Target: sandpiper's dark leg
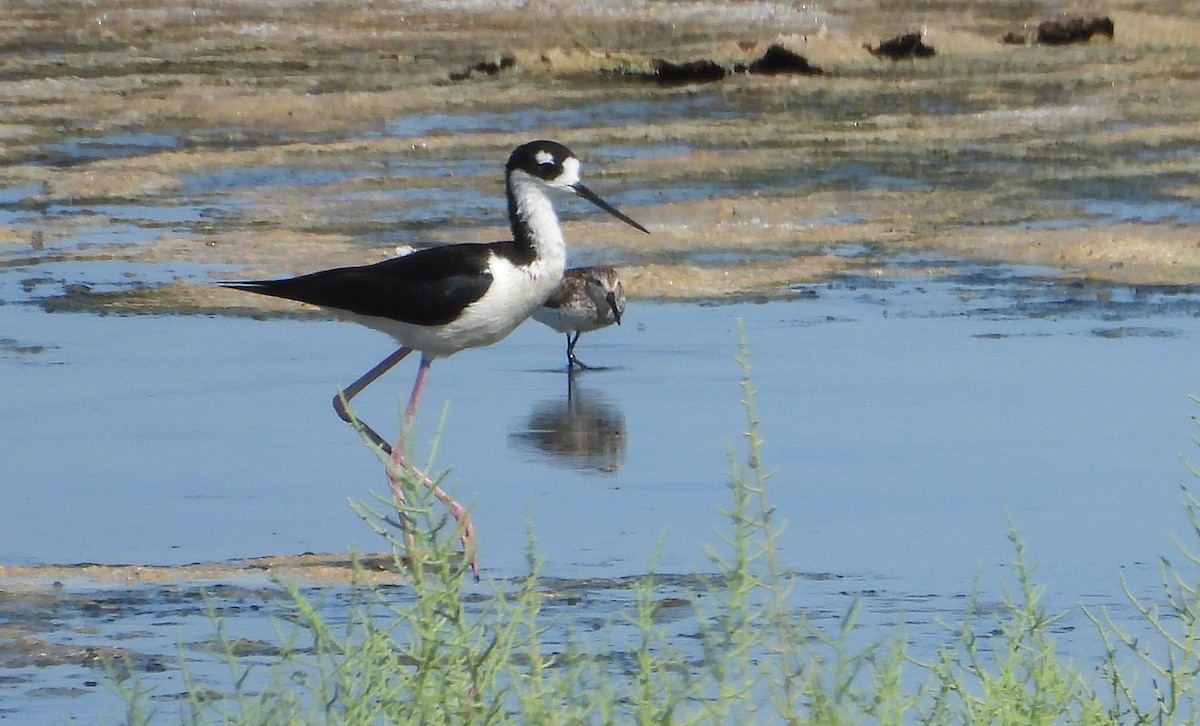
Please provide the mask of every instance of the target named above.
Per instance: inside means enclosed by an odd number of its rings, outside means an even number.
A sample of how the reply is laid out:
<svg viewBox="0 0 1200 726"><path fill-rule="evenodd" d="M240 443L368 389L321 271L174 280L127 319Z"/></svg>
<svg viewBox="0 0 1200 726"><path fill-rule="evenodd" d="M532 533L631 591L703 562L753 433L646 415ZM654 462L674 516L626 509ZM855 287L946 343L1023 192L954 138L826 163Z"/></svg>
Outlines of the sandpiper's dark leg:
<svg viewBox="0 0 1200 726"><path fill-rule="evenodd" d="M567 353L568 361L568 368L577 367L581 369L589 369L590 367L577 358L574 353L574 349L581 335L581 331L576 331L573 337L568 333L567 335L568 339Z"/></svg>

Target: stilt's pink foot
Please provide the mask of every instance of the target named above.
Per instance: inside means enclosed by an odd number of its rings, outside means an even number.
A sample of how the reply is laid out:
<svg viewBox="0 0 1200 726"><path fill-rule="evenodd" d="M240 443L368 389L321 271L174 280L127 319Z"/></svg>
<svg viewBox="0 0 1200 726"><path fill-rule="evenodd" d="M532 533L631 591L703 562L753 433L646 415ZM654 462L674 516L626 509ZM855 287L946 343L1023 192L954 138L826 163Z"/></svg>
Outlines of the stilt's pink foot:
<svg viewBox="0 0 1200 726"><path fill-rule="evenodd" d="M447 509L456 522L459 533L459 538L465 553L469 554L471 571L475 579L479 580L479 570L474 525L469 511L446 493L442 488L416 468L409 467L402 456L398 452L402 451L402 442L398 442L392 453L392 465L397 470L407 470L420 479L422 483ZM402 512L405 502L404 494L398 482L389 472L389 484L395 501L400 511L400 520L403 526L406 545L411 547L413 541L407 516Z"/></svg>

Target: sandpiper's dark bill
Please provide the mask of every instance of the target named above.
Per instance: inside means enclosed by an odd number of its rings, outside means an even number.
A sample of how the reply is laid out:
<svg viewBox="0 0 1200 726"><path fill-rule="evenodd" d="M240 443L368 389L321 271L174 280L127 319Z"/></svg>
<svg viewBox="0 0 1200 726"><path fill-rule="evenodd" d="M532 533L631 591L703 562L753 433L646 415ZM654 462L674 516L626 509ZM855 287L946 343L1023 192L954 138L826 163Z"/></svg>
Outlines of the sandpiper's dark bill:
<svg viewBox="0 0 1200 726"><path fill-rule="evenodd" d="M615 323L620 325L626 305L626 297L616 269L610 266L574 267L565 271L563 279L559 287L532 316L537 321L561 333L565 333L567 344L566 350L568 371L591 368L575 355L575 348L582 333L601 329Z"/></svg>

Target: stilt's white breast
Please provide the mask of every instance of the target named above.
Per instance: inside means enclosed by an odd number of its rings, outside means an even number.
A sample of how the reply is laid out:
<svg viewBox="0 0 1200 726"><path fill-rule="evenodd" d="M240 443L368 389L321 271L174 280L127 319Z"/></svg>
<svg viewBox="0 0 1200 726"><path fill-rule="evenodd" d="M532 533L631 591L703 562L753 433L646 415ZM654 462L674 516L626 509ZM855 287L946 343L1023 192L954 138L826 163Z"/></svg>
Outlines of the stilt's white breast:
<svg viewBox="0 0 1200 726"><path fill-rule="evenodd" d="M444 325L422 326L380 317L372 317L343 313L342 317L391 335L402 345L422 351L428 358L443 357L468 348L488 346L504 338L535 311L556 288L562 276L564 254L536 258L528 265L516 265L504 257L493 254L489 261L492 281L484 295L466 307L456 319Z"/></svg>
<svg viewBox="0 0 1200 726"><path fill-rule="evenodd" d="M515 211L513 222L514 242L532 248L533 255L512 259L493 250L486 266L492 277L489 287L479 299L465 307L453 321L439 326L421 326L389 319L348 316L355 321L391 335L403 345L419 350L429 358L449 355L467 348L488 346L504 338L543 304L558 287L564 272L566 253L564 236L547 191L547 183L521 170L515 170L507 177L507 192ZM579 181L579 162L572 157L563 161L563 171L555 186L570 185Z"/></svg>

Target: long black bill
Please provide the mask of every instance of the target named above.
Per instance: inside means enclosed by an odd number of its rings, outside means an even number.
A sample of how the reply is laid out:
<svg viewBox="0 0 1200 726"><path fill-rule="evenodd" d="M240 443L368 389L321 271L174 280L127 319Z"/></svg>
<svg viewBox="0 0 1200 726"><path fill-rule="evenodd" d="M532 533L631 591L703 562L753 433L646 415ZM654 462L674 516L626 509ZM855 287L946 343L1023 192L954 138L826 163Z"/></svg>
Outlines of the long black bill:
<svg viewBox="0 0 1200 726"><path fill-rule="evenodd" d="M649 234L649 230L644 227L609 204L581 183L576 183L570 187L580 196L587 200L626 223L643 232Z"/></svg>

